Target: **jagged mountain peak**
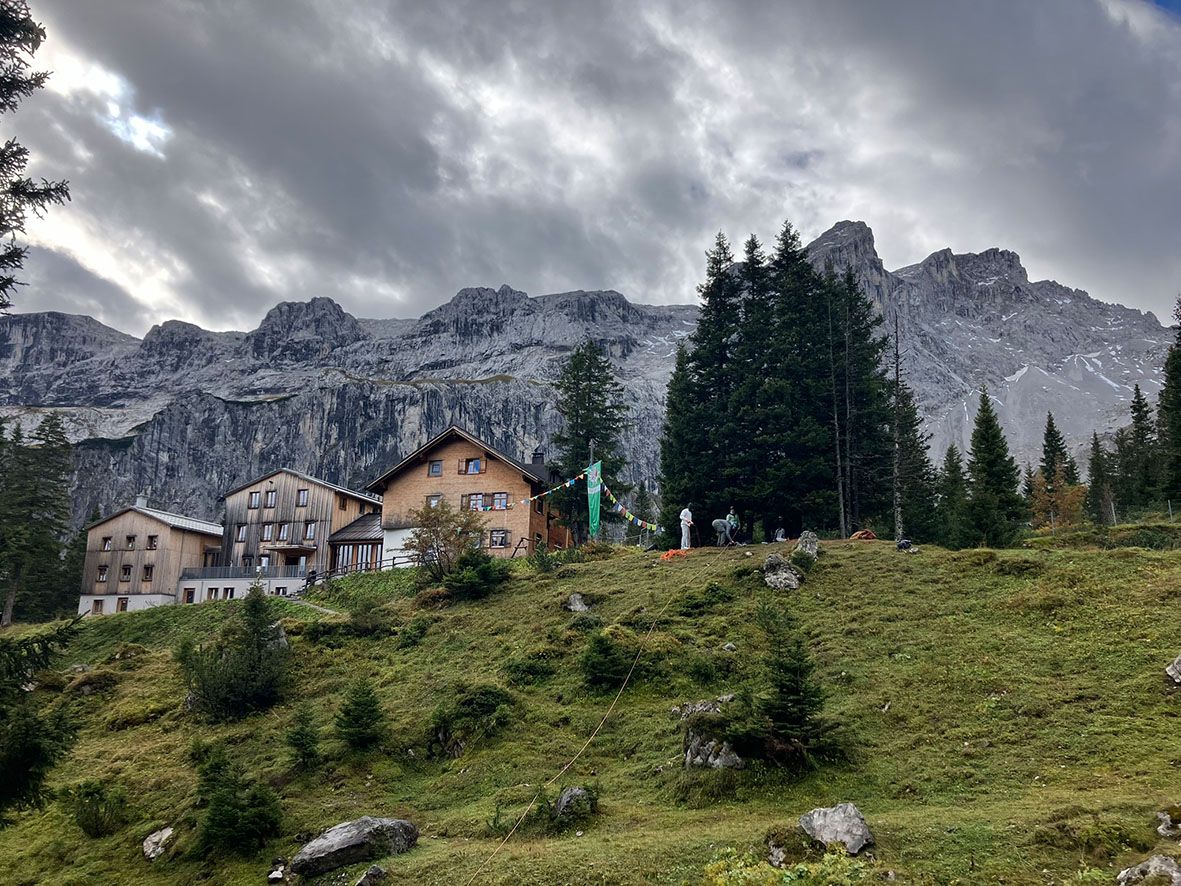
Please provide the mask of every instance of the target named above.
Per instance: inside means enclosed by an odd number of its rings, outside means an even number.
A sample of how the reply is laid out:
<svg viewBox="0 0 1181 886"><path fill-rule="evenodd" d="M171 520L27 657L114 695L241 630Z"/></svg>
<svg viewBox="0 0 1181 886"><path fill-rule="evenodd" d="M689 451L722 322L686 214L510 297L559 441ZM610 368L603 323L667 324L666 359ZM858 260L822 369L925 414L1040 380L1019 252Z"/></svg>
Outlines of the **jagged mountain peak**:
<svg viewBox="0 0 1181 886"><path fill-rule="evenodd" d="M246 335L246 343L251 353L256 357L282 360L286 362L320 357L334 349L369 337L360 323L331 298L320 296L304 302L281 302L267 313L257 329Z"/></svg>

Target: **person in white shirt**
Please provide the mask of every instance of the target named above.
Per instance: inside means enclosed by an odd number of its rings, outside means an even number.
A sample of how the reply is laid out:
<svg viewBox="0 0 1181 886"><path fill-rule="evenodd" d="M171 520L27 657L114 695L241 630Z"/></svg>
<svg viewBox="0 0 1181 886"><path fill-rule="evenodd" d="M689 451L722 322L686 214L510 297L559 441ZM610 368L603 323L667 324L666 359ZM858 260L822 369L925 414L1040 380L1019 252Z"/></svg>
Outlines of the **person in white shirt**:
<svg viewBox="0 0 1181 886"><path fill-rule="evenodd" d="M690 541L690 528L693 524L691 509L692 503L688 503L684 509L680 512L681 538L681 550L689 550L691 546Z"/></svg>

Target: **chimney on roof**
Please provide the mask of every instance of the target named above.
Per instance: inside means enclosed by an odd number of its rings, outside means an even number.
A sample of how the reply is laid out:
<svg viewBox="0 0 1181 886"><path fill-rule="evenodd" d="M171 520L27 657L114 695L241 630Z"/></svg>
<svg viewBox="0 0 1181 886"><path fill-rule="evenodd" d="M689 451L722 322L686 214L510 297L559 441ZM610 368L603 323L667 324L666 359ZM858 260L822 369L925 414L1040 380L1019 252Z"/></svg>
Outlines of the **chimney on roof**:
<svg viewBox="0 0 1181 886"><path fill-rule="evenodd" d="M544 464L544 451L539 447L532 452L531 465L540 466Z"/></svg>
<svg viewBox="0 0 1181 886"><path fill-rule="evenodd" d="M138 494L135 500L135 506L138 508L148 508L148 497L144 494Z"/></svg>

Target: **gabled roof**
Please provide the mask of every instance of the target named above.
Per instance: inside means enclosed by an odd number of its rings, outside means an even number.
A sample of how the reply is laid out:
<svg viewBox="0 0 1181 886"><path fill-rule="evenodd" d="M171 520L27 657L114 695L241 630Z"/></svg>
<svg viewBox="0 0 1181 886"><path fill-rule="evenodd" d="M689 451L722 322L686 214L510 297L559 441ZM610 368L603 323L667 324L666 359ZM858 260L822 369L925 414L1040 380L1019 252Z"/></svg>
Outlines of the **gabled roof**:
<svg viewBox="0 0 1181 886"><path fill-rule="evenodd" d="M126 513L133 511L158 520L174 528L221 537L223 533L223 527L219 524L181 515L141 506L130 506L88 525L88 530L110 521Z"/></svg>
<svg viewBox="0 0 1181 886"><path fill-rule="evenodd" d="M547 482L545 465L528 465L505 454L461 427L452 425L404 458L367 485L365 489L372 490L386 486L391 478L406 468L414 464L427 452L451 437L459 437L482 449L492 456L512 466L532 481L543 485Z"/></svg>
<svg viewBox="0 0 1181 886"><path fill-rule="evenodd" d="M366 492L359 492L309 475L289 468L284 467L269 472L223 493L219 499L223 500L234 494L280 473L288 473L301 479L333 490L349 497L368 503L380 503L380 497Z"/></svg>
<svg viewBox="0 0 1181 886"><path fill-rule="evenodd" d="M346 542L382 541L383 537L382 513L371 513L363 515L330 535L329 540L331 544Z"/></svg>

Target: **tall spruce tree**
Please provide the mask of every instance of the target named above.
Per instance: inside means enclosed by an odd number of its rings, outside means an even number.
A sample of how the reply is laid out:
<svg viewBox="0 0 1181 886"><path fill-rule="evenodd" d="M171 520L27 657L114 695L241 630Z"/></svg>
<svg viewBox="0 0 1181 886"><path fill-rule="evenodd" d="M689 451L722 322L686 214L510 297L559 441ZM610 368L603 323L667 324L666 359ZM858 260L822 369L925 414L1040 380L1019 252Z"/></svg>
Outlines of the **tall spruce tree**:
<svg viewBox="0 0 1181 886"><path fill-rule="evenodd" d="M898 420L898 475L899 497L904 535L913 541L932 541L937 538L939 525L936 514L938 495L937 476L928 456L929 434L923 432L917 406L909 388L904 382L897 385L891 383L890 394Z"/></svg>
<svg viewBox="0 0 1181 886"><path fill-rule="evenodd" d="M968 463L969 489L968 515L972 543L997 547L1009 545L1015 540L1027 515L1027 508L1019 492L1020 471L1009 450L1008 445L986 389L982 388L972 436Z"/></svg>
<svg viewBox="0 0 1181 886"><path fill-rule="evenodd" d="M41 217L49 206L61 204L69 198L68 184L64 182L34 181L24 174L30 157L28 150L11 137L0 148L0 248L0 312L10 307L19 282L15 274L24 264L28 248L16 242L17 235L22 234L28 214ZM30 71L32 57L46 37L44 28L32 18L28 4L23 0L3 0L0 4L0 114L15 112L23 100L44 86L49 73Z"/></svg>
<svg viewBox="0 0 1181 886"><path fill-rule="evenodd" d="M1077 485L1079 481L1077 464L1069 453L1063 436L1057 427L1052 414L1048 412L1043 438L1043 452L1039 469L1048 489L1052 491L1054 487L1054 480L1061 467L1066 483L1070 485Z"/></svg>
<svg viewBox="0 0 1181 886"><path fill-rule="evenodd" d="M698 419L698 405L686 347L683 342L677 344L674 368L668 384L665 403L665 418L660 444L661 469L660 476L661 506L658 521L662 531L661 545L672 546L679 543L679 513L691 500L696 489L695 458L700 442L700 427Z"/></svg>
<svg viewBox="0 0 1181 886"><path fill-rule="evenodd" d="M1111 480L1109 470L1109 455L1101 444L1097 433L1093 433L1088 463L1089 484L1086 499L1086 512L1090 520L1099 525L1114 523L1113 503L1114 499L1111 488Z"/></svg>
<svg viewBox="0 0 1181 886"><path fill-rule="evenodd" d="M937 480L938 501L935 510L938 528L937 539L943 546L953 549L959 549L969 543L970 530L968 524L968 485L961 453L955 444L950 444L947 450Z"/></svg>
<svg viewBox="0 0 1181 886"><path fill-rule="evenodd" d="M563 366L556 381L557 409L563 420L562 429L552 437L557 453L556 468L567 478L576 476L595 461L601 461L603 479L616 495L629 489L621 480L625 462L620 441L621 429L627 413L622 386L617 379L614 367L598 344L588 340L573 351ZM574 537L580 543L586 540L588 519L585 486L580 484L555 492L555 501Z"/></svg>
<svg viewBox="0 0 1181 886"><path fill-rule="evenodd" d="M1156 500L1159 484L1157 441L1154 418L1150 407L1138 384L1136 383L1130 408L1130 463L1127 467L1128 473L1127 481L1132 484L1132 496L1139 507L1146 507Z"/></svg>
<svg viewBox="0 0 1181 886"><path fill-rule="evenodd" d="M1157 423L1161 449L1161 490L1163 498L1173 501L1181 501L1181 295L1175 305L1173 315L1174 322L1177 326L1177 338L1169 348L1164 367L1164 382L1158 398Z"/></svg>

